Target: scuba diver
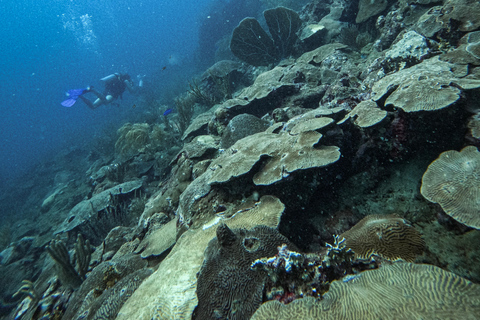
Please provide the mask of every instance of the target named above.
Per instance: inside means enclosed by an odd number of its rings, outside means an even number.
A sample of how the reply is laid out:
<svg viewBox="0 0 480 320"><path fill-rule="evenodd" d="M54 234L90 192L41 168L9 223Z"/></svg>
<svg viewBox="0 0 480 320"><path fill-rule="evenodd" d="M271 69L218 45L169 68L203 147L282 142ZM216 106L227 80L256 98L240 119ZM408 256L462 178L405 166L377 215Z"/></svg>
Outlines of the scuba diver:
<svg viewBox="0 0 480 320"><path fill-rule="evenodd" d="M127 89L131 93L135 93L134 83L128 74L115 73L101 79L101 81L105 81L105 88L103 94L96 90L91 86L84 89L72 89L67 92L68 99L64 100L61 104L66 107L70 107L74 105L79 97L90 109L95 109L102 105L107 105L122 97L123 92ZM93 102L84 96L82 96L90 91L96 95L97 99ZM143 83L142 77L139 77L139 83L138 87L142 87Z"/></svg>

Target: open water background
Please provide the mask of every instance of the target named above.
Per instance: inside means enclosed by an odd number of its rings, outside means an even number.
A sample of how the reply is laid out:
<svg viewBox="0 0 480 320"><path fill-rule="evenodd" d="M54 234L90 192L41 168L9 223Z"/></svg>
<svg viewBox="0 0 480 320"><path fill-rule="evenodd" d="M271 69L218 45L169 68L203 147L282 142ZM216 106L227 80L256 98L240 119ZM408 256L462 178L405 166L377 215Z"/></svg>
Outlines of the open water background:
<svg viewBox="0 0 480 320"><path fill-rule="evenodd" d="M71 108L65 108L60 105L68 89L85 87L91 85L104 88L98 79L114 72L128 72L134 80L137 74L145 74L152 79L155 74L154 85L167 90L179 77L187 79L200 69L198 55L198 26L203 23L216 0L146 0L136 1L114 0L88 0L82 1L62 0L44 1L30 0L12 1L0 0L0 37L1 41L0 60L0 127L1 133L0 156L0 186L21 176L35 165L52 157L60 150L88 143L110 128L114 131L139 110L123 107L135 104L135 98L126 93L121 107L112 111L113 106L102 107L92 112L84 104L79 102ZM159 72L166 66L165 72Z"/></svg>

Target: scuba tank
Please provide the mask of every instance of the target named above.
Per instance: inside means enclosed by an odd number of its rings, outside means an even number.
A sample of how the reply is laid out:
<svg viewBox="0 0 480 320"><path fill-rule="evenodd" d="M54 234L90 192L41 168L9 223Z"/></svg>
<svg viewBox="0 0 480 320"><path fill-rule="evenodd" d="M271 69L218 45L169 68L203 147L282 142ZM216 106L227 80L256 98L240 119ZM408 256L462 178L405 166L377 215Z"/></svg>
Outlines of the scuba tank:
<svg viewBox="0 0 480 320"><path fill-rule="evenodd" d="M120 75L119 73L115 73L113 74L112 74L100 79L102 81L109 82L115 79L119 79Z"/></svg>

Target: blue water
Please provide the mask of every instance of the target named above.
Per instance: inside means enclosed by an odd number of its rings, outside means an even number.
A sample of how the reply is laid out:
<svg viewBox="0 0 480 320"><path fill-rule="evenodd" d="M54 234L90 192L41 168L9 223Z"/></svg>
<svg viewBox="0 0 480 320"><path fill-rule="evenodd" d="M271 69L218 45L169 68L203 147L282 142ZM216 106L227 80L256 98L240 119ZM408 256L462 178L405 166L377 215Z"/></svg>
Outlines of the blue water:
<svg viewBox="0 0 480 320"><path fill-rule="evenodd" d="M159 88L170 85L182 72L185 79L196 73L194 56L198 49L198 27L206 19L212 0L148 0L136 1L114 0L85 0L81 1L61 0L44 1L30 0L10 1L0 0L0 38L2 43L0 53L0 127L2 138L0 148L0 181L19 176L38 163L51 157L60 150L85 143L102 134L104 128L125 122L133 112L140 112L126 106L136 103L134 97L125 92L122 107L104 106L95 110L88 109L85 104L79 102L70 108L61 107L60 102L65 99L65 91L90 85L102 87L99 79L114 72L127 72L135 79L136 74L146 74L147 78L168 65L158 83L153 83Z"/></svg>

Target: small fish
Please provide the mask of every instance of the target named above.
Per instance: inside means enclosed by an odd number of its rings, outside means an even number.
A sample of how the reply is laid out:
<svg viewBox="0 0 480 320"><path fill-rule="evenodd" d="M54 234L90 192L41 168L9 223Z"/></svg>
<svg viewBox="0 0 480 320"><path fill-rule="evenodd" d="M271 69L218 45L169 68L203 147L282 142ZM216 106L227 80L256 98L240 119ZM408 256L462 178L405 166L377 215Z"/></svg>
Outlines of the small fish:
<svg viewBox="0 0 480 320"><path fill-rule="evenodd" d="M136 108L136 104L133 104L132 108L135 109Z"/></svg>
<svg viewBox="0 0 480 320"><path fill-rule="evenodd" d="M168 109L162 114L165 116L166 116L172 112L173 112L173 110L169 108L170 109Z"/></svg>
<svg viewBox="0 0 480 320"><path fill-rule="evenodd" d="M162 71L166 69L168 67L166 66L165 65L162 69Z"/></svg>

